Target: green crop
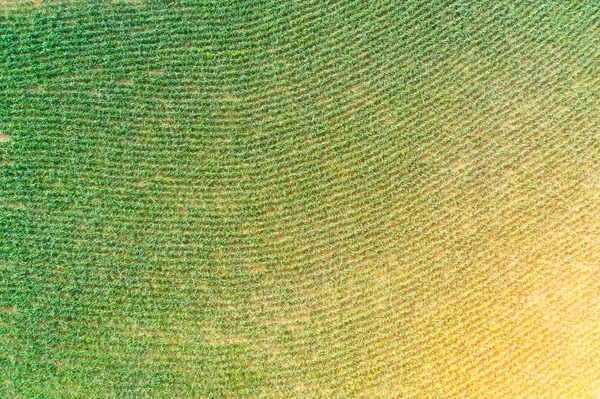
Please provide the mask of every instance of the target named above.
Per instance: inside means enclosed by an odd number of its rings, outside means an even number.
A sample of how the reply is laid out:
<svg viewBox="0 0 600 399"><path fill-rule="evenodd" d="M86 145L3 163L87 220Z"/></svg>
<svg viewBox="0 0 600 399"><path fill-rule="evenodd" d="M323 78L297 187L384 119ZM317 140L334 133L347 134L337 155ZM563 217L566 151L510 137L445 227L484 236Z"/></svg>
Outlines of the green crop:
<svg viewBox="0 0 600 399"><path fill-rule="evenodd" d="M4 1L0 3L0 398L588 398L600 388L598 293L600 203L599 4L591 1L141 1Z"/></svg>

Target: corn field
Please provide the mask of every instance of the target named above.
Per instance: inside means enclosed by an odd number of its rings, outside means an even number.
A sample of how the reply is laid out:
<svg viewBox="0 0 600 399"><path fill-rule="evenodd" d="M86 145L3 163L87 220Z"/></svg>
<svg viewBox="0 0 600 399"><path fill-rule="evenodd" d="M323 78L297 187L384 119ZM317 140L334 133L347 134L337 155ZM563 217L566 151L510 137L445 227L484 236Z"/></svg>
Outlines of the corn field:
<svg viewBox="0 0 600 399"><path fill-rule="evenodd" d="M0 399L130 398L407 399L450 398L594 399L600 390L600 3L593 1L418 1L216 0L196 1L0 0Z"/></svg>

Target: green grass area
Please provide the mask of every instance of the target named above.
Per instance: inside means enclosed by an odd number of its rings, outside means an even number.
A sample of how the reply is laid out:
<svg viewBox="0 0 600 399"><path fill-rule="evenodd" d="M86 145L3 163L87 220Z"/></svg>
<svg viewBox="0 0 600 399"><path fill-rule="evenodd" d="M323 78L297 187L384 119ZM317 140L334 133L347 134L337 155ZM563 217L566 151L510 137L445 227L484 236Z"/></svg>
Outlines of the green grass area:
<svg viewBox="0 0 600 399"><path fill-rule="evenodd" d="M0 2L0 398L587 398L600 387L599 295L600 277L600 154L599 5L590 1L367 2L363 1L92 1L4 2Z"/></svg>

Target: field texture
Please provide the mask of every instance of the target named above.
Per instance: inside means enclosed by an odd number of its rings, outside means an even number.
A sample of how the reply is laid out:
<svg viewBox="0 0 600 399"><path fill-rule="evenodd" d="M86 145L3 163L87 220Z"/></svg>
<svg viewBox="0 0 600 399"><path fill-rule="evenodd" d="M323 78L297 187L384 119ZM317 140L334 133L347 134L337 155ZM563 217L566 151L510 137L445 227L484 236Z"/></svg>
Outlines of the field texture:
<svg viewBox="0 0 600 399"><path fill-rule="evenodd" d="M0 1L0 399L142 398L324 398L593 399L600 389L600 3L593 1L175 1Z"/></svg>

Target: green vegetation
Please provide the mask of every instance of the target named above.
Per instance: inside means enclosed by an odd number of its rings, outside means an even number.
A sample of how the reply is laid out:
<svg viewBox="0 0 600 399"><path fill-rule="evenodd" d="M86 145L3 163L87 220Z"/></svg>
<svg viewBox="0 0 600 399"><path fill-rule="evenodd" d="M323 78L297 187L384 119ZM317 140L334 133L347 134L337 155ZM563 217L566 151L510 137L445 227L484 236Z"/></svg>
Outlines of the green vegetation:
<svg viewBox="0 0 600 399"><path fill-rule="evenodd" d="M598 299L600 249L600 156L599 5L593 2L537 2L225 1L61 1L17 3L5 0L0 6L0 398L587 398L600 387L600 325Z"/></svg>

